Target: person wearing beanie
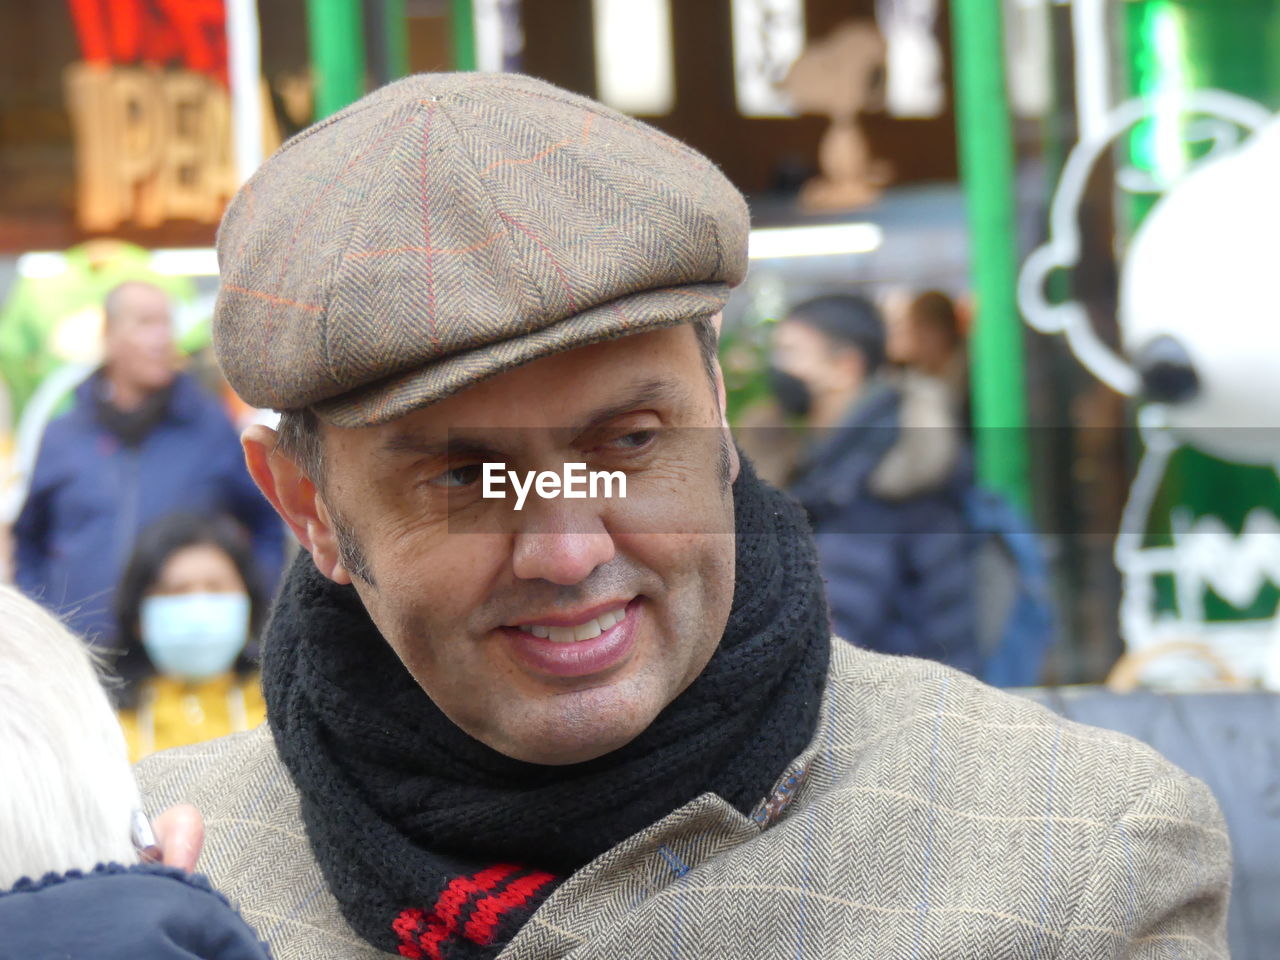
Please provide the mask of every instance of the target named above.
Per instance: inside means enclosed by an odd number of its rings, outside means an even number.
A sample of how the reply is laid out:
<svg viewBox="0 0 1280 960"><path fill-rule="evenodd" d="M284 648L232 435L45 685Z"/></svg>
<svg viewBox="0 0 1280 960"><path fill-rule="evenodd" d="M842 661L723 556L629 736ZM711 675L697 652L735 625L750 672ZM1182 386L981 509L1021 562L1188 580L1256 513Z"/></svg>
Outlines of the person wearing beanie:
<svg viewBox="0 0 1280 960"><path fill-rule="evenodd" d="M880 313L869 300L854 294L829 294L799 304L774 328L771 379L778 404L805 425L805 448L791 470L785 487L805 508L815 534L835 631L848 641L877 651L930 658L980 676L981 666L975 603L977 537L970 536L964 513L964 496L972 481L968 455L941 385L925 377L886 370L886 329Z"/></svg>
<svg viewBox="0 0 1280 960"><path fill-rule="evenodd" d="M748 207L709 160L645 124L540 81L519 75L447 74L412 76L377 91L288 141L231 202L217 238L222 280L214 321L215 351L229 382L247 403L283 412L278 430L250 426L243 439L249 471L303 546L277 596L262 642L267 723L254 731L151 756L138 770L151 809L185 801L203 810L207 831L201 866L283 960L746 957L1056 957L1221 955L1230 860L1217 806L1206 788L1139 743L1076 725L937 663L864 651L831 637L818 562L802 509L759 479L728 438L715 320L747 268Z"/></svg>

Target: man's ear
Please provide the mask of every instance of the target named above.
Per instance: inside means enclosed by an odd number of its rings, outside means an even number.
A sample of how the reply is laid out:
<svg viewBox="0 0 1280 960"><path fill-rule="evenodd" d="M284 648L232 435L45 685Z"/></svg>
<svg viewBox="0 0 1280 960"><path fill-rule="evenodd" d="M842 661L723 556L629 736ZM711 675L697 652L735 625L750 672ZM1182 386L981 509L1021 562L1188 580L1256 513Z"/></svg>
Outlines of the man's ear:
<svg viewBox="0 0 1280 960"><path fill-rule="evenodd" d="M241 437L247 468L253 480L296 537L302 547L310 553L319 571L338 584L351 584L350 575L341 561L333 518L314 483L293 460L277 449L279 435L268 426L255 424L247 428Z"/></svg>
<svg viewBox="0 0 1280 960"><path fill-rule="evenodd" d="M716 390L721 426L726 435L730 461L729 479L731 483L737 480L740 470L740 461L738 451L730 427L727 416L727 391L721 366L717 360L715 365L716 379Z"/></svg>

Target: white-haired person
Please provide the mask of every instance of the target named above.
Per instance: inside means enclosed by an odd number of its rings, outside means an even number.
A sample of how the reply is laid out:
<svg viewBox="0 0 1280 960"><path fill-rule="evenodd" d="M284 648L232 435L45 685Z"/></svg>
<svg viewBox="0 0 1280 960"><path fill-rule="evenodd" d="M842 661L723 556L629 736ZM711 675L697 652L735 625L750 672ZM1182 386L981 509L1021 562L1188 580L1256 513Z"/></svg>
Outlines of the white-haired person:
<svg viewBox="0 0 1280 960"><path fill-rule="evenodd" d="M193 869L204 832L195 809L174 807L156 819L154 836L141 814L142 802L127 760L125 740L86 646L56 619L12 587L0 587L0 829L0 960L30 960L37 957L170 960L263 960L269 955L253 931Z"/></svg>

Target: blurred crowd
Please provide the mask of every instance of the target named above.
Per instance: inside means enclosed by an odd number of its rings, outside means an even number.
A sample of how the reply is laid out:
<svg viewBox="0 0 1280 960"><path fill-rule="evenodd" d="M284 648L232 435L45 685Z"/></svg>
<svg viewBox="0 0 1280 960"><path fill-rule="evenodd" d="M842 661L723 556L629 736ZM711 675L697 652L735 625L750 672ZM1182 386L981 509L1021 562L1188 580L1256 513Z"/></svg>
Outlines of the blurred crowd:
<svg viewBox="0 0 1280 960"><path fill-rule="evenodd" d="M43 431L24 500L11 529L14 584L58 617L101 656L115 682L110 688L135 760L152 752L257 726L265 714L256 674L256 634L284 562L285 529L249 478L230 410L192 372L177 346L170 293L148 280L125 280L112 287L103 300L102 363L75 387Z"/></svg>
<svg viewBox="0 0 1280 960"><path fill-rule="evenodd" d="M871 649L938 660L1000 685L1037 684L1054 630L1047 573L1031 530L1010 503L977 485L973 468L964 322L953 298L937 290L914 294L896 290L880 304L855 293L831 293L795 305L772 329L768 375L772 397L747 409L736 424L739 443L766 479L791 493L806 509L818 544L833 625L838 635Z"/></svg>

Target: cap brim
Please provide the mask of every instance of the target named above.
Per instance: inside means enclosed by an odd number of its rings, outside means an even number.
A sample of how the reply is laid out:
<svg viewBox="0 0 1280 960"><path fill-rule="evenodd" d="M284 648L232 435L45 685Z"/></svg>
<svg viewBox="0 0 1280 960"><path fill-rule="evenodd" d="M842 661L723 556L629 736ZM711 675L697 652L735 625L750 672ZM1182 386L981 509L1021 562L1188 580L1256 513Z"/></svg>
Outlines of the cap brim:
<svg viewBox="0 0 1280 960"><path fill-rule="evenodd" d="M457 393L487 379L537 359L587 345L688 322L718 313L727 301L731 288L724 283L708 283L646 291L613 300L513 339L486 344L417 369L390 377L314 405L313 410L325 421L342 429L382 424Z"/></svg>

